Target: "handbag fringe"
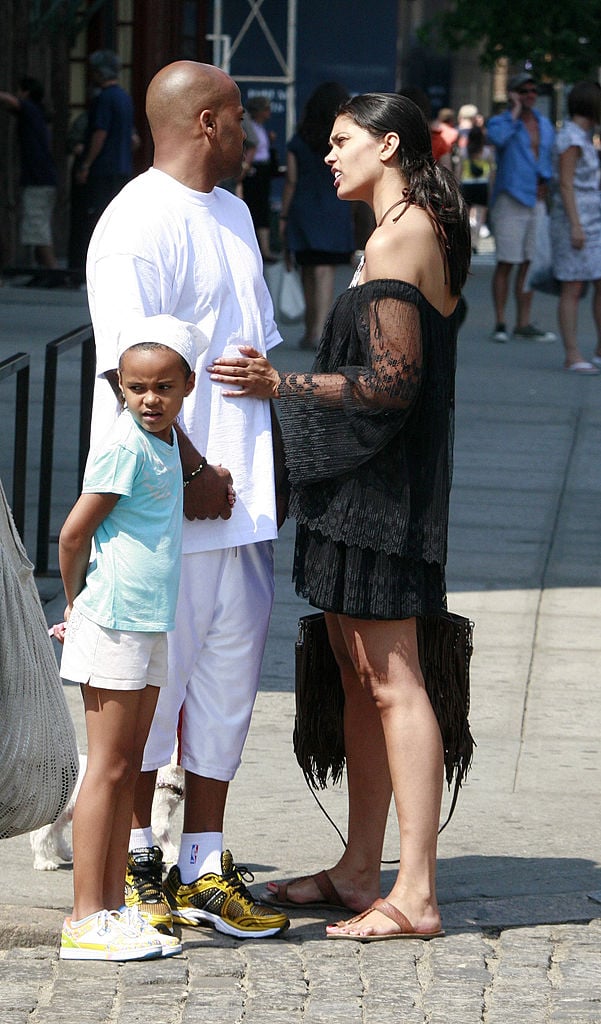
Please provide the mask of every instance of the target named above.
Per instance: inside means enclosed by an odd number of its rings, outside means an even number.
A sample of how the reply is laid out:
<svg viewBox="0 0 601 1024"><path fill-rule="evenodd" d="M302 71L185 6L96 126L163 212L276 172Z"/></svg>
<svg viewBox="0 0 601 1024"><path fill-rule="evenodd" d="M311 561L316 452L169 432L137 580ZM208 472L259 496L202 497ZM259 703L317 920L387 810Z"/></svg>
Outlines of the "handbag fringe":
<svg viewBox="0 0 601 1024"><path fill-rule="evenodd" d="M334 784L341 780L345 762L344 733L343 721L344 697L338 666L330 646L324 614L317 613L299 618L299 632L295 647L295 689L296 711L293 735L293 746L297 761L302 770L308 785L315 789L326 789L329 774Z"/></svg>
<svg viewBox="0 0 601 1024"><path fill-rule="evenodd" d="M454 775L456 786L460 787L472 762L474 743L469 726L470 693L469 680L469 667L473 649L473 624L469 619L450 612L444 612L439 615L420 617L416 620L419 659L429 698L438 721L443 743L446 781L450 788Z"/></svg>

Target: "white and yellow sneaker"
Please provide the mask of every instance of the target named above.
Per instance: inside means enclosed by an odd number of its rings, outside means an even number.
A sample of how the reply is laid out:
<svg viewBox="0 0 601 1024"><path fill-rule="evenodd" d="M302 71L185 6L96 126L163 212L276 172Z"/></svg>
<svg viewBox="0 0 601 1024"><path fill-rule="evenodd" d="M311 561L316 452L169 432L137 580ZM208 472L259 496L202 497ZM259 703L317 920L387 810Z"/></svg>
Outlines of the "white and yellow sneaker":
<svg viewBox="0 0 601 1024"><path fill-rule="evenodd" d="M177 937L160 931L147 920L146 915L140 912L137 907L123 907L119 914L120 919L124 922L127 927L149 939L158 939L162 948L162 957L167 957L182 953L182 943Z"/></svg>
<svg viewBox="0 0 601 1024"><path fill-rule="evenodd" d="M127 961L162 957L162 946L158 936L151 936L141 930L131 927L118 913L102 910L85 918L74 926L70 918L64 920L59 955L60 959Z"/></svg>

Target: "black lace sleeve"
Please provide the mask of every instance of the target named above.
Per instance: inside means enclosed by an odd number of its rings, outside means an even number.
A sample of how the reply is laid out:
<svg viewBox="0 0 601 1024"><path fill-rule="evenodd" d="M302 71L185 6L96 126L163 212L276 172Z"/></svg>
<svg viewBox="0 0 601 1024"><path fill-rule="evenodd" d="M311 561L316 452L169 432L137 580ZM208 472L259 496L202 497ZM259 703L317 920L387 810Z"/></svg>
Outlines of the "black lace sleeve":
<svg viewBox="0 0 601 1024"><path fill-rule="evenodd" d="M368 461L400 431L420 391L422 368L422 343L419 311L415 303L398 295L399 282L377 282L379 289L368 286L349 290L339 299L327 324L313 372L308 374L281 374L279 411L285 439L288 465L292 483L305 484L339 476Z"/></svg>

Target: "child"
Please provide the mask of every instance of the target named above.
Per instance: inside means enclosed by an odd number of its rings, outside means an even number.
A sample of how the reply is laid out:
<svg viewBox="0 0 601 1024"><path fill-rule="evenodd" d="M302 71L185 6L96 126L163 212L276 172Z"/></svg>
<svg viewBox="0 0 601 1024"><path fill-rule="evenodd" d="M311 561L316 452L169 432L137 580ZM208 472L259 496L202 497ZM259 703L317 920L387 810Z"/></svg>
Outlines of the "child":
<svg viewBox="0 0 601 1024"><path fill-rule="evenodd" d="M474 124L467 135L466 156L462 162L461 179L461 186L463 197L469 208L472 243L472 252L477 254L480 236L485 237L488 230L485 223L487 214L489 189L492 164L492 148L487 144L484 130L479 124Z"/></svg>
<svg viewBox="0 0 601 1024"><path fill-rule="evenodd" d="M64 524L59 541L60 567L67 601L65 642L61 665L62 677L82 684L88 745L88 762L73 816L74 902L72 916L64 921L59 957L66 959L135 960L180 953L180 940L157 932L136 910L122 906L134 791L160 688L167 679L167 631L173 628L179 578L183 508L182 470L173 425L185 398L194 388L196 357L208 345L199 329L165 314L134 321L119 337L119 384L125 408L104 442L88 462L81 495ZM94 560L89 564L92 537L95 548Z"/></svg>

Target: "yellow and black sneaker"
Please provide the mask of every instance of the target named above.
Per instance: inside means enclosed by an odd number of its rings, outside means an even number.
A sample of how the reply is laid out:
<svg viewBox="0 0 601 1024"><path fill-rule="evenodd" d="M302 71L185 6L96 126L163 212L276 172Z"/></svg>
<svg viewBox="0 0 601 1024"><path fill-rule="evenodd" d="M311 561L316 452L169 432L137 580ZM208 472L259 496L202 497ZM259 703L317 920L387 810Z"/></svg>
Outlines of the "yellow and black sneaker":
<svg viewBox="0 0 601 1024"><path fill-rule="evenodd" d="M162 851L157 845L150 848L141 848L129 852L126 873L124 898L126 907L132 908L136 907L151 926L165 933L172 933L173 923L171 911L163 890L162 874L163 870Z"/></svg>
<svg viewBox="0 0 601 1024"><path fill-rule="evenodd" d="M257 938L273 936L285 931L290 923L286 915L261 902L256 901L244 884L245 880L252 881L254 876L244 868L236 868L230 850L222 851L221 860L222 874L208 873L188 885L182 883L178 865L172 867L165 882L164 890L171 908L173 919L176 923L194 926L207 923L222 933L240 938L250 937Z"/></svg>

